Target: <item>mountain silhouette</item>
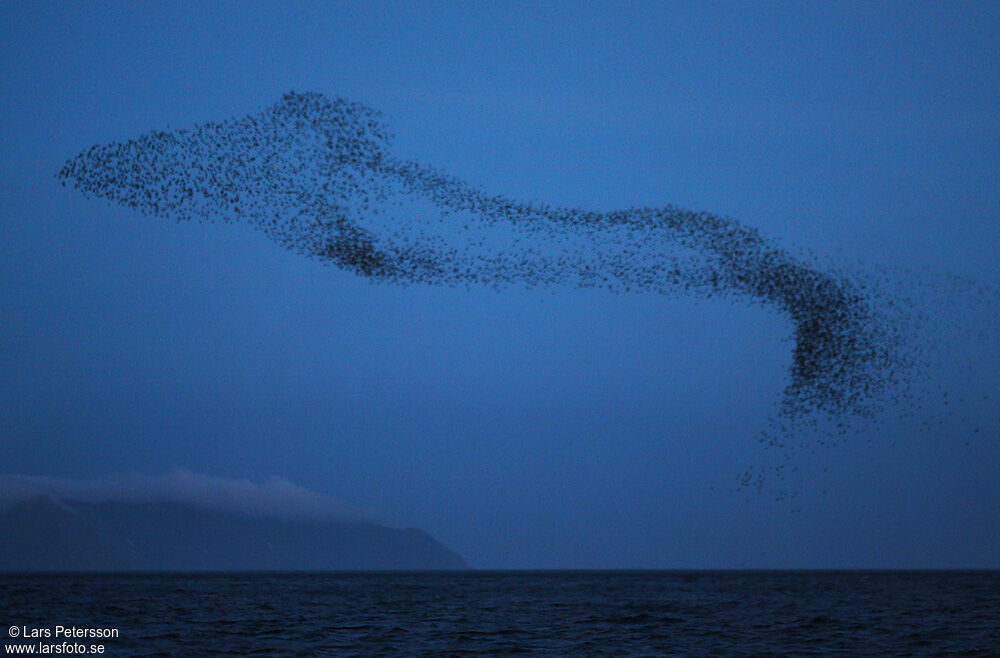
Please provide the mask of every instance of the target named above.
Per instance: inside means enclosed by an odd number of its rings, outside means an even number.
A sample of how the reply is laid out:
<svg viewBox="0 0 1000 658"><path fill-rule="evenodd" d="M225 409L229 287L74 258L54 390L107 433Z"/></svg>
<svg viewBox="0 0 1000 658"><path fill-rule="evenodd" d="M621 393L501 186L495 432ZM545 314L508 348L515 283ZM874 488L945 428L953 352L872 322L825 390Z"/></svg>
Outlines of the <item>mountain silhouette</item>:
<svg viewBox="0 0 1000 658"><path fill-rule="evenodd" d="M206 509L190 504L171 502L112 502L90 503L68 500L41 494L0 510L0 571L198 571L261 570L386 570L465 569L466 561L418 528L392 529L367 521L346 521L251 515Z"/></svg>

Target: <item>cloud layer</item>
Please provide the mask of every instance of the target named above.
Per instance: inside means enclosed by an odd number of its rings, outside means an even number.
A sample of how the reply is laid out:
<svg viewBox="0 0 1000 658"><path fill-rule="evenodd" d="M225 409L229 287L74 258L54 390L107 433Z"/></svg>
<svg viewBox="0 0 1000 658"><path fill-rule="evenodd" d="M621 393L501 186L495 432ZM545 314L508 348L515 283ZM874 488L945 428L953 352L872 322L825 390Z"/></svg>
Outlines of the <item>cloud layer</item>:
<svg viewBox="0 0 1000 658"><path fill-rule="evenodd" d="M254 516L323 520L363 520L362 514L332 498L303 488L279 477L271 477L259 483L244 479L225 479L178 469L164 475L155 476L135 474L88 480L44 477L10 474L0 476L0 507L6 507L40 496L50 496L61 500L88 503L118 502L123 503L180 503L211 510Z"/></svg>

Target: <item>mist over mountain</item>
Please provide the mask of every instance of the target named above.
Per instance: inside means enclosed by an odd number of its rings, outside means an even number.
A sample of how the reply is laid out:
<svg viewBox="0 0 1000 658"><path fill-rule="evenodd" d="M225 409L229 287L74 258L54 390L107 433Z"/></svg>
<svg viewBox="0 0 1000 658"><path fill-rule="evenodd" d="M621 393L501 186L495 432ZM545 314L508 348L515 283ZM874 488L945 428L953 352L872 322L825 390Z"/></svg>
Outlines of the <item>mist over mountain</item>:
<svg viewBox="0 0 1000 658"><path fill-rule="evenodd" d="M347 514L336 515L333 500L276 479L260 485L245 481L232 481L182 472L159 478L147 478L148 489L139 488L142 478L82 482L4 475L0 483L0 571L81 571L322 570L465 569L465 560L417 528L393 529ZM231 494L213 499L203 497L208 492Z"/></svg>

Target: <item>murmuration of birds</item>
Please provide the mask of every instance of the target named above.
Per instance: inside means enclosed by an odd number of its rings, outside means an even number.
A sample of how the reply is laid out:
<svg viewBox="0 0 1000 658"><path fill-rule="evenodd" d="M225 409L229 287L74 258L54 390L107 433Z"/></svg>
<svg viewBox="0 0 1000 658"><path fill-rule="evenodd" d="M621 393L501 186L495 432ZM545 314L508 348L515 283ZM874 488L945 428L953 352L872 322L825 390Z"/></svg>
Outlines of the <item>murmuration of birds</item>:
<svg viewBox="0 0 1000 658"><path fill-rule="evenodd" d="M523 202L491 194L429 166L393 156L391 138L380 114L364 105L315 93L287 93L279 102L255 114L168 132L156 131L123 142L92 146L67 162L57 176L89 196L101 197L141 212L180 220L246 222L285 248L370 279L403 284L524 286L559 285L706 297L733 297L774 308L788 318L793 342L790 370L779 408L786 418L820 411L835 416L869 416L905 365L899 349L899 334L862 278L790 254L752 228L731 218L672 206L636 207L607 212Z"/></svg>

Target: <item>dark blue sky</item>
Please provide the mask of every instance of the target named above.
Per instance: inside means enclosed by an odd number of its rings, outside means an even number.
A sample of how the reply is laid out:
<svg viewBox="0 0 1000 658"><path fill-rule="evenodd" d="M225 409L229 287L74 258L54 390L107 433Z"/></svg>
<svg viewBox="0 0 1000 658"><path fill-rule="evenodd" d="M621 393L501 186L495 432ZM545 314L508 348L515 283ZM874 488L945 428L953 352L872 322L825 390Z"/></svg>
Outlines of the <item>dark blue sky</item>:
<svg viewBox="0 0 1000 658"><path fill-rule="evenodd" d="M1000 245L1000 53L1000 11L994 3L838 3L807 10L798 3L698 3L638 5L520 4L169 4L5 3L0 7L0 187L2 191L0 463L4 472L79 478L185 469L228 478L280 476L399 525L417 525L483 567L1000 566L1000 421L997 410L999 303L953 277L996 286ZM757 443L787 383L791 328L779 313L741 303L554 288L500 290L378 285L285 251L245 226L178 224L85 198L54 179L64 161L92 144L258 111L291 89L343 96L384 111L397 152L511 197L600 210L671 203L739 218L789 249L846 269L889 271L887 289L936 319L919 334L929 366L903 404L831 448L802 433L782 487L798 494L792 502L734 487L741 471L785 460Z"/></svg>

